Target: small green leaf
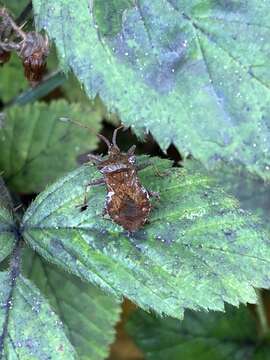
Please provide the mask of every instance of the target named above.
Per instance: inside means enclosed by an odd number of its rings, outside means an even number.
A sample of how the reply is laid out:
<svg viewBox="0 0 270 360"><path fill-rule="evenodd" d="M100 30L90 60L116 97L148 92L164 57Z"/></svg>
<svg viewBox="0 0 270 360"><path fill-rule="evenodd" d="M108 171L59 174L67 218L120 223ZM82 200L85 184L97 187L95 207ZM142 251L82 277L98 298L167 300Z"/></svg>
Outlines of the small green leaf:
<svg viewBox="0 0 270 360"><path fill-rule="evenodd" d="M144 353L146 360L165 360L163 359L177 360L181 359L188 360L229 360L266 360L269 358L270 346L262 343L257 343L260 339L256 336L257 332L256 322L247 308L241 306L240 309L234 309L230 307L226 307L226 314L214 313L197 313L190 311L186 313L185 319L181 322L171 318L163 319L156 318L140 310L135 312L132 316L127 325L127 330Z"/></svg>
<svg viewBox="0 0 270 360"><path fill-rule="evenodd" d="M15 225L11 210L11 200L3 181L0 176L0 262L4 260L11 252L13 248L15 240Z"/></svg>
<svg viewBox="0 0 270 360"><path fill-rule="evenodd" d="M27 275L39 288L49 301L60 318L64 325L65 331L70 341L74 347L80 359L89 360L104 360L108 355L109 345L113 342L115 333L114 328L115 324L119 320L120 306L113 298L109 297L92 285L82 282L77 278L61 271L53 265L46 262L41 258L28 250L24 255L25 271Z"/></svg>
<svg viewBox="0 0 270 360"><path fill-rule="evenodd" d="M233 198L228 196L208 178L199 172L188 173L185 169L172 168L167 160L151 159L152 165L139 173L142 182L148 189L159 192L161 198L152 211L148 224L134 234L129 234L109 219L103 218L102 214L106 193L104 187L92 187L88 194L88 208L82 212L77 206L82 203L86 183L101 176L94 167L81 167L50 187L38 197L26 212L23 221L23 234L26 241L44 257L80 277L98 285L106 291L116 296L126 296L143 308L181 318L185 308L223 310L224 301L236 305L242 302L256 302L256 297L253 287L270 287L269 271L270 253L269 240L257 221L238 207L238 202Z"/></svg>
<svg viewBox="0 0 270 360"><path fill-rule="evenodd" d="M57 360L61 359L66 360L77 359L74 350L65 335L63 329L63 325L57 316L51 309L47 302L36 288L31 282L20 275L14 280L11 273L3 271L0 275L1 288L0 293L0 357L6 359L19 359L23 360L36 359L46 359Z"/></svg>
<svg viewBox="0 0 270 360"><path fill-rule="evenodd" d="M162 0L106 0L33 0L36 25L46 30L58 49L60 63L64 69L70 68L83 85L88 95L92 98L98 93L110 111L117 110L120 117L126 125L132 125L135 131L140 134L149 130L164 150L173 142L183 156L190 152L205 165L210 166L216 165L217 160L224 159L237 165L242 163L251 172L256 173L264 179L270 179L269 163L270 159L269 107L270 99L270 73L269 53L270 49L269 6L268 2L249 0L242 1Z"/></svg>
<svg viewBox="0 0 270 360"><path fill-rule="evenodd" d="M19 192L25 193L38 192L42 190L47 184L52 182L66 172L76 167L76 160L77 156L96 147L97 141L96 134L100 128L101 116L100 111L93 106L84 107L78 104L69 104L63 100L60 100L49 103L51 104L39 103L29 104L24 107L17 106L8 109L6 113L5 125L0 130L0 171L4 171L4 176L8 184L14 189ZM77 120L91 128L91 131L86 130L67 122L63 122L59 120L61 118L69 118Z"/></svg>
<svg viewBox="0 0 270 360"><path fill-rule="evenodd" d="M12 15L18 16L24 8L29 2L29 0L19 0L21 1L15 0L1 0L1 5L3 4L10 12L11 10Z"/></svg>
<svg viewBox="0 0 270 360"><path fill-rule="evenodd" d="M28 88L28 84L24 76L24 72L21 60L19 59L17 55L13 54L10 61L5 65L0 67L0 97L1 101L5 103L9 101L14 97L24 90Z"/></svg>

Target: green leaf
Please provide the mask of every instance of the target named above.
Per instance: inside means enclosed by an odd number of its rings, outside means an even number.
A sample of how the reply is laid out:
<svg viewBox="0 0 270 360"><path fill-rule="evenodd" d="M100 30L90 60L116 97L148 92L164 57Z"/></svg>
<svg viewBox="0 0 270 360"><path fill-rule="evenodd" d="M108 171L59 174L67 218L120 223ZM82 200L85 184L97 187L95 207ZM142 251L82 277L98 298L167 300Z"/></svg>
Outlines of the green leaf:
<svg viewBox="0 0 270 360"><path fill-rule="evenodd" d="M49 301L60 318L64 325L65 331L68 337L75 349L80 359L88 360L98 360L107 358L109 345L113 342L115 333L114 328L115 324L119 320L120 306L114 299L106 295L94 286L82 282L77 278L61 271L53 265L47 263L37 255L33 255L29 250L24 255L25 272L30 279L36 284Z"/></svg>
<svg viewBox="0 0 270 360"><path fill-rule="evenodd" d="M95 99L90 99L85 92L78 81L72 73L69 73L68 80L63 83L62 88L65 94L65 97L71 102L78 102L87 106L94 103L96 108L100 111L102 118L108 122L112 123L114 126L118 126L120 122L119 117L114 113L109 112L99 96L95 97Z"/></svg>
<svg viewBox="0 0 270 360"><path fill-rule="evenodd" d="M11 252L13 248L15 240L15 235L16 229L14 220L12 215L11 208L11 200L3 181L0 176L0 262L4 260Z"/></svg>
<svg viewBox="0 0 270 360"><path fill-rule="evenodd" d="M198 169L206 175L207 174L211 176L215 179L216 183L223 187L227 192L234 195L240 202L242 208L257 214L263 221L265 226L270 230L269 219L269 209L270 187L269 182L263 181L260 177L250 173L243 167L233 167L230 163L220 162L216 169L209 173L198 161L188 160L185 163L185 167L191 169Z"/></svg>
<svg viewBox="0 0 270 360"><path fill-rule="evenodd" d="M106 2L99 0L95 0L93 10L93 14L99 27L100 33L104 36L115 36L121 31L122 25L122 18L126 10L133 7L134 3L133 0L113 0Z"/></svg>
<svg viewBox="0 0 270 360"><path fill-rule="evenodd" d="M0 97L1 101L5 103L11 100L15 96L19 93L27 88L28 86L27 82L24 76L24 72L21 60L19 59L17 55L13 54L10 61L6 64L0 68L0 79L1 77L0 86Z"/></svg>
<svg viewBox="0 0 270 360"><path fill-rule="evenodd" d="M12 14L16 16L20 15L21 11L23 11L24 7L29 3L29 0L1 0L0 3L1 6L3 4L8 10L12 12Z"/></svg>
<svg viewBox="0 0 270 360"><path fill-rule="evenodd" d="M258 337L256 323L248 309L243 307L239 309L234 309L230 307L226 307L226 314L214 313L197 313L190 311L186 313L185 319L181 322L171 318L163 319L156 318L142 311L136 311L132 316L127 325L128 332L134 338L137 345L141 348L145 355L145 360L161 360L165 359L176 360L180 359L191 360L225 360L229 359L234 360L266 360L269 358L270 346L262 343Z"/></svg>
<svg viewBox="0 0 270 360"><path fill-rule="evenodd" d="M220 1L184 0L142 0L134 1L122 0L94 1L82 0L33 0L36 24L47 31L56 44L62 66L71 68L85 88L89 96L93 97L98 93L110 110L116 110L125 124L130 125L139 133L150 131L164 150L173 142L183 155L191 153L205 165L212 166L221 158L236 164L243 164L250 171L258 174L265 179L270 179L269 165L270 157L269 111L270 93L269 39L270 35L268 3L254 0L224 2Z"/></svg>
<svg viewBox="0 0 270 360"><path fill-rule="evenodd" d="M269 240L257 221L238 207L238 202L233 198L226 195L221 189L214 186L211 180L198 172L189 173L184 169L172 168L167 160L151 159L152 165L138 173L142 182L148 189L159 192L161 198L152 211L148 224L135 233L129 234L110 220L102 217L105 195L105 187L92 187L88 194L88 208L82 212L78 207L82 202L86 183L101 176L93 166L79 168L50 187L39 196L26 212L23 221L23 237L33 248L50 261L86 280L97 284L106 291L118 297L123 296L127 297L144 309L152 309L159 313L181 318L185 308L222 310L224 301L236 305L240 302L256 302L256 296L252 286L259 287L270 287L269 269L270 253Z"/></svg>
<svg viewBox="0 0 270 360"><path fill-rule="evenodd" d="M39 103L29 104L22 108L18 106L9 108L6 113L6 117L5 126L0 129L0 170L4 171L4 176L9 185L18 192L26 193L37 192L41 191L47 184L53 181L66 172L76 167L76 160L77 156L96 147L97 141L96 134L100 128L101 116L100 111L93 106L84 107L78 104L68 104L65 100L60 100L49 103L51 104ZM67 122L58 121L62 117L66 118L77 119L82 123L90 127L91 131L86 130Z"/></svg>
<svg viewBox="0 0 270 360"><path fill-rule="evenodd" d="M14 279L11 272L2 272L0 275L0 281L1 285L0 296L0 357L6 359L19 359L23 360L36 359L61 359L65 360L77 358L73 349L64 333L62 324L47 302L36 288L31 282L20 275Z"/></svg>
<svg viewBox="0 0 270 360"><path fill-rule="evenodd" d="M260 177L246 172L244 167L237 168L230 166L226 163L221 163L217 168L212 174L220 185L239 199L242 207L256 213L263 220L265 225L270 229L269 224L269 209L270 187L269 182L264 182Z"/></svg>
<svg viewBox="0 0 270 360"><path fill-rule="evenodd" d="M89 99L84 90L76 78L72 73L68 73L67 81L62 85L62 91L64 91L65 95L65 96L69 102L77 102L82 103L87 105L94 100L90 99Z"/></svg>

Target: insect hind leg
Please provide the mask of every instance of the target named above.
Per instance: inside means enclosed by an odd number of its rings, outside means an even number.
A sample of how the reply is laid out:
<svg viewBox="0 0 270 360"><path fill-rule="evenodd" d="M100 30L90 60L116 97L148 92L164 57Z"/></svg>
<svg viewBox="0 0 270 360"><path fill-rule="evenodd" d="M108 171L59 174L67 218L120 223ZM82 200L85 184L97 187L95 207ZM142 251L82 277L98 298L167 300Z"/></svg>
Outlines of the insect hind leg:
<svg viewBox="0 0 270 360"><path fill-rule="evenodd" d="M90 188L92 186L96 186L105 184L105 182L104 178L101 178L94 180L90 182L85 185L84 198L83 203L75 206L78 208L80 208L80 211L85 211L87 208L88 207L87 202L87 196L88 188Z"/></svg>

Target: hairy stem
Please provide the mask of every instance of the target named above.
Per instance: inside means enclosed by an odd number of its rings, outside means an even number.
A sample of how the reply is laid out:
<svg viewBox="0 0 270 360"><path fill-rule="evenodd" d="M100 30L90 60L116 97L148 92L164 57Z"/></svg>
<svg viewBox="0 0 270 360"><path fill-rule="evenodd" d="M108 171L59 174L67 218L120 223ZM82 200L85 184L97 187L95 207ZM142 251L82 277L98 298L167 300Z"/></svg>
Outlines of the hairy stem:
<svg viewBox="0 0 270 360"><path fill-rule="evenodd" d="M16 22L18 25L22 25L28 18L30 15L32 11L32 1L29 1L29 2L22 11L20 15L16 18Z"/></svg>
<svg viewBox="0 0 270 360"><path fill-rule="evenodd" d="M3 9L0 9L0 16L8 22L14 31L20 37L24 40L25 40L26 36L25 32L20 28L9 14L5 8L1 8Z"/></svg>
<svg viewBox="0 0 270 360"><path fill-rule="evenodd" d="M269 332L269 328L267 316L264 304L261 290L256 290L257 296L257 300L256 311L258 318L260 326L260 328L262 336L264 336Z"/></svg>

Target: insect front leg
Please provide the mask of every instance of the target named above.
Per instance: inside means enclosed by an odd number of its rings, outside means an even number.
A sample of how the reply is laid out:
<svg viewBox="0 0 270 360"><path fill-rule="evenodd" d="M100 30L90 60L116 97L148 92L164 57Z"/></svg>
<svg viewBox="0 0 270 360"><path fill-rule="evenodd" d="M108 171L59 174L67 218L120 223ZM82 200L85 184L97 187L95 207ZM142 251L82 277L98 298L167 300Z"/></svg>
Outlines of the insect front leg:
<svg viewBox="0 0 270 360"><path fill-rule="evenodd" d="M102 216L104 217L108 214L108 210L107 210L106 206L105 206L102 211Z"/></svg>
<svg viewBox="0 0 270 360"><path fill-rule="evenodd" d="M97 165L101 162L103 161L102 157L94 154L88 154L87 156L89 160L89 162L93 163L93 164Z"/></svg>
<svg viewBox="0 0 270 360"><path fill-rule="evenodd" d="M87 196L88 188L90 188L92 186L102 185L106 183L105 182L104 178L101 178L94 180L90 182L85 185L84 197L83 204L78 205L75 207L79 207L81 211L82 211L86 210L88 206L87 203Z"/></svg>
<svg viewBox="0 0 270 360"><path fill-rule="evenodd" d="M157 192L147 190L149 197L152 198L154 197L155 198L159 201L160 201L160 194ZM151 208L153 209L158 208L157 204L153 203L155 204L151 204Z"/></svg>

